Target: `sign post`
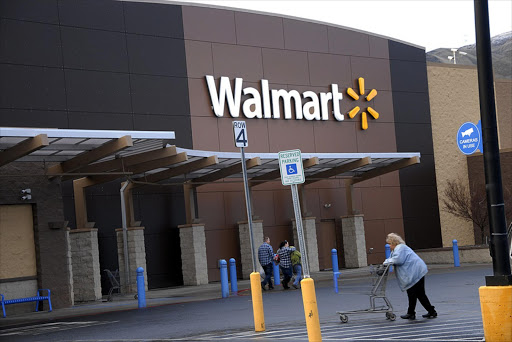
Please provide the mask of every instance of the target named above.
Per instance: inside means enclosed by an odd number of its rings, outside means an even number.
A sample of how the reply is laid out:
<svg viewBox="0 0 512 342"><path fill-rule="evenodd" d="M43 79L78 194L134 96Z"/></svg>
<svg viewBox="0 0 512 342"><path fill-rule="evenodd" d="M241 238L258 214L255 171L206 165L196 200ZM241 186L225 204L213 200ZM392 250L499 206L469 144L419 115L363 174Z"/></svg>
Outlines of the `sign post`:
<svg viewBox="0 0 512 342"><path fill-rule="evenodd" d="M248 142L247 127L244 121L233 121L233 128L235 144L236 147L240 147L241 153L241 160L246 204L248 225L250 234L250 242L252 258L253 271L250 275L251 289L255 330L257 332L265 331L265 327L263 305L261 287L260 273L256 271L256 252L254 246L254 239L252 225L252 218L251 205L248 182L244 148L248 146Z"/></svg>
<svg viewBox="0 0 512 342"><path fill-rule="evenodd" d="M301 152L299 149L279 152L279 165L282 184L291 186L292 197L296 223L298 240L302 257L302 269L304 274L304 278L301 282L301 287L304 309L309 341L322 341L320 327L314 282L312 278L310 278L309 267L306 248L303 231L302 216L299 201L299 196L297 188L297 184L301 184L305 182L304 172Z"/></svg>

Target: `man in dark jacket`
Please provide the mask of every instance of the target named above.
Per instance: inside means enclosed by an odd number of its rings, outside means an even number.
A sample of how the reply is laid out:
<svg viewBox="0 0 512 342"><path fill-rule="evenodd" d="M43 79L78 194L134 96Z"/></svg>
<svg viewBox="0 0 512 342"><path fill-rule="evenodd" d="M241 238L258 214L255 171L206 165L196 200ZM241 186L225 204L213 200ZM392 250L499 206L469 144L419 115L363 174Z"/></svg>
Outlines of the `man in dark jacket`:
<svg viewBox="0 0 512 342"><path fill-rule="evenodd" d="M265 273L265 277L261 284L262 290L266 291L265 286L268 283L270 291L273 287L271 279L272 272L273 266L272 261L274 256L272 247L270 244L270 238L265 236L263 244L259 247L258 252L258 258L261 265Z"/></svg>

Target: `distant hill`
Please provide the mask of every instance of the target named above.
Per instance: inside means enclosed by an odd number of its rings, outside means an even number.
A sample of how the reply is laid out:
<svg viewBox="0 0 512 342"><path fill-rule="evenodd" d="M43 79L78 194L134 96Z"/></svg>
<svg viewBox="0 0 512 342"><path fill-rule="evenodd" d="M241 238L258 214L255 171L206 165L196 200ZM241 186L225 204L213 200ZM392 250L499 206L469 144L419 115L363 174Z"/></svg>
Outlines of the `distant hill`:
<svg viewBox="0 0 512 342"><path fill-rule="evenodd" d="M498 79L512 79L512 31L491 37L491 48L493 60L494 77ZM476 54L476 44L462 46L457 50L467 53L466 55L462 55L456 52L456 60L457 64L466 65L477 65ZM440 48L427 52L426 57L427 62L444 63L453 63L453 61L447 58L454 55L450 48Z"/></svg>

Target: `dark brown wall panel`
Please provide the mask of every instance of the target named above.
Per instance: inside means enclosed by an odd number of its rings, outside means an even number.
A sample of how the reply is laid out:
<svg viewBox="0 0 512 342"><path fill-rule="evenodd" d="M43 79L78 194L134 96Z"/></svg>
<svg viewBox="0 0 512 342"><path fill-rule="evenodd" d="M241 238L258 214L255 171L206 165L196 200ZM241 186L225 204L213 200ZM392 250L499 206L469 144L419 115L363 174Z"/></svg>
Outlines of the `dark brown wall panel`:
<svg viewBox="0 0 512 342"><path fill-rule="evenodd" d="M61 27L61 33L64 67L68 68L119 72L128 73L128 58L125 34L118 32L108 32L90 29L67 27Z"/></svg>
<svg viewBox="0 0 512 342"><path fill-rule="evenodd" d="M144 3L132 2L123 2L125 24L126 26L126 32L146 35L179 38L183 38L183 26L181 6L170 4Z"/></svg>
<svg viewBox="0 0 512 342"><path fill-rule="evenodd" d="M215 71L215 79L224 76L231 78L243 78L245 83L250 81L259 83L263 76L262 53L260 48L216 43L212 44L213 60L213 67Z"/></svg>
<svg viewBox="0 0 512 342"><path fill-rule="evenodd" d="M350 61L350 57L337 55L314 53L308 53L309 76L311 85L320 86L330 86L331 84L350 85L352 80Z"/></svg>
<svg viewBox="0 0 512 342"><path fill-rule="evenodd" d="M0 17L21 20L38 22L55 24L59 24L59 17L57 4L57 0L42 0L40 1L24 0L15 1L3 0L0 3Z"/></svg>
<svg viewBox="0 0 512 342"><path fill-rule="evenodd" d="M200 79L203 83L205 75L213 75L213 66L212 43L206 42L200 42L196 41L186 40L185 43L186 56L187 70L187 74L189 78L195 78Z"/></svg>
<svg viewBox="0 0 512 342"><path fill-rule="evenodd" d="M249 13L235 12L236 31L237 43L241 45L274 48L284 48L283 19L278 17Z"/></svg>
<svg viewBox="0 0 512 342"><path fill-rule="evenodd" d="M329 50L329 45L327 31L327 26L309 22L289 19L283 19L284 29L285 49L327 53Z"/></svg>
<svg viewBox="0 0 512 342"><path fill-rule="evenodd" d="M205 7L182 6L183 18L184 38L188 40L206 41L213 42L233 44L236 44L236 40L235 19L233 11L216 9Z"/></svg>
<svg viewBox="0 0 512 342"><path fill-rule="evenodd" d="M390 41L389 48L391 79L393 94L393 105L395 114L396 143L398 152L420 152L422 156L420 165L416 165L406 169L400 170L400 178L402 201L402 209L404 220L404 232L407 243L413 248L429 248L442 246L441 232L433 155L432 130L430 119L430 107L428 99L428 87L426 71L425 53L423 49L410 46L401 43Z"/></svg>
<svg viewBox="0 0 512 342"><path fill-rule="evenodd" d="M345 29L334 27L328 27L329 47L329 52L334 54L338 54L354 56L369 56L369 36L363 33Z"/></svg>
<svg viewBox="0 0 512 342"><path fill-rule="evenodd" d="M384 59L357 57L351 57L350 60L351 61L352 79L356 81L359 77L363 77L365 81L365 94L367 95L371 89L376 89L377 91L384 90L391 90L390 68L388 60ZM354 84L355 89L359 89L358 85Z"/></svg>
<svg viewBox="0 0 512 342"><path fill-rule="evenodd" d="M272 83L277 83L301 85L305 85L309 83L307 54L303 52L272 49L262 49L263 61L264 77Z"/></svg>
<svg viewBox="0 0 512 342"><path fill-rule="evenodd" d="M68 26L90 28L123 32L125 28L123 12L123 2L115 1L91 0L76 0L72 1L64 0L58 0L58 7L60 24Z"/></svg>
<svg viewBox="0 0 512 342"><path fill-rule="evenodd" d="M54 67L62 67L62 57L59 27L55 25L48 25L39 23L5 19L0 19L0 34L2 38L0 41L0 63L8 63L45 66Z"/></svg>
<svg viewBox="0 0 512 342"><path fill-rule="evenodd" d="M64 80L64 73L62 69L34 66L26 66L0 63L0 104L0 108L34 109L37 110L66 110L66 94Z"/></svg>

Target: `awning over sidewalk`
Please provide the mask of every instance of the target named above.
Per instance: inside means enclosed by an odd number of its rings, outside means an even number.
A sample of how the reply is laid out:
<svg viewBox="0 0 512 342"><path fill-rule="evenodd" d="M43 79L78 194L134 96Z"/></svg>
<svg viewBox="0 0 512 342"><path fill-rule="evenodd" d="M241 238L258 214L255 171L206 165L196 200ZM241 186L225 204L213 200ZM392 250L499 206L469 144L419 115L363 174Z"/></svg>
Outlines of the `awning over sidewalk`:
<svg viewBox="0 0 512 342"><path fill-rule="evenodd" d="M49 163L46 169L48 178L60 177L64 180L74 179L75 203L77 218L84 218L83 222L76 224L80 226L85 226L86 209L83 191L87 187L119 179L129 180L132 187L167 181L183 185L187 207L187 221L192 221L193 188L224 179L235 179L243 177L240 152L224 152L195 150L180 148L167 143L175 137L174 132L87 130L11 128L0 128L0 166L15 161L36 161ZM352 210L351 189L353 184L379 176L420 162L420 153L302 153L303 163L306 181L305 185L333 177L346 179L348 211ZM251 187L280 178L278 153L245 153L248 177Z"/></svg>
<svg viewBox="0 0 512 342"><path fill-rule="evenodd" d="M104 161L116 158L123 158L161 148L176 137L174 132L146 131L88 130L33 128L22 128L0 127L0 166L16 161L35 161L52 163L57 162L62 167L49 170L50 175L58 175L56 171L62 173L75 171L99 160Z"/></svg>

